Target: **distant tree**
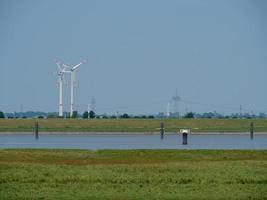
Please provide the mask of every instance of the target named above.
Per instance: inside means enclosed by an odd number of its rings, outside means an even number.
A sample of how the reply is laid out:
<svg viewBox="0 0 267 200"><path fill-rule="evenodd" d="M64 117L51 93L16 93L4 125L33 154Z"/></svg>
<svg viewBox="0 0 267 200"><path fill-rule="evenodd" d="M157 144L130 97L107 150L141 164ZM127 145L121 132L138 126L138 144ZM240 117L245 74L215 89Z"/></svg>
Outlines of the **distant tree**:
<svg viewBox="0 0 267 200"><path fill-rule="evenodd" d="M5 116L3 112L1 110L0 112L0 118L5 118Z"/></svg>
<svg viewBox="0 0 267 200"><path fill-rule="evenodd" d="M115 119L118 118L114 115L110 116L111 119Z"/></svg>
<svg viewBox="0 0 267 200"><path fill-rule="evenodd" d="M194 113L193 112L189 112L185 114L184 118L194 118Z"/></svg>
<svg viewBox="0 0 267 200"><path fill-rule="evenodd" d="M63 116L62 117L58 116L58 118L65 118L63 117L67 118L70 118L70 112L63 112Z"/></svg>
<svg viewBox="0 0 267 200"><path fill-rule="evenodd" d="M57 115L55 114L49 114L48 113L47 118L57 118Z"/></svg>
<svg viewBox="0 0 267 200"><path fill-rule="evenodd" d="M90 111L89 114L89 116L91 119L96 118L95 112L94 111Z"/></svg>
<svg viewBox="0 0 267 200"><path fill-rule="evenodd" d="M140 117L144 119L148 117L146 115L142 115L142 116Z"/></svg>
<svg viewBox="0 0 267 200"><path fill-rule="evenodd" d="M83 119L87 119L89 115L88 111L85 111L83 114Z"/></svg>
<svg viewBox="0 0 267 200"><path fill-rule="evenodd" d="M108 116L107 115L103 115L102 118L103 119L108 119Z"/></svg>
<svg viewBox="0 0 267 200"><path fill-rule="evenodd" d="M125 114L121 115L121 118L127 119L125 118L130 118L130 117L127 113L123 113Z"/></svg>
<svg viewBox="0 0 267 200"><path fill-rule="evenodd" d="M148 117L149 119L153 119L156 118L152 115L149 115Z"/></svg>
<svg viewBox="0 0 267 200"><path fill-rule="evenodd" d="M72 118L77 118L78 116L78 112L77 111L73 111Z"/></svg>
<svg viewBox="0 0 267 200"><path fill-rule="evenodd" d="M40 115L36 118L43 119L45 117L41 115Z"/></svg>

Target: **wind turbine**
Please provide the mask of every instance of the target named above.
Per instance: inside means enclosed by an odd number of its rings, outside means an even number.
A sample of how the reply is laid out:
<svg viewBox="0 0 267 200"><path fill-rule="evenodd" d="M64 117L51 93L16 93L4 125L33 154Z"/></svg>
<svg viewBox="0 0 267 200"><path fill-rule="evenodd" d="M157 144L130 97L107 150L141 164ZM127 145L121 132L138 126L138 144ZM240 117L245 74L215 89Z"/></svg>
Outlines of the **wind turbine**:
<svg viewBox="0 0 267 200"><path fill-rule="evenodd" d="M170 105L169 100L166 107L166 117L169 118L170 116Z"/></svg>
<svg viewBox="0 0 267 200"><path fill-rule="evenodd" d="M59 91L59 117L63 117L63 85L64 77L64 73L69 72L65 70L67 67L67 66L63 64L62 66L64 67L62 67L60 66L61 62L57 60L55 60L56 65L57 65L59 70L58 75Z"/></svg>
<svg viewBox="0 0 267 200"><path fill-rule="evenodd" d="M78 64L74 66L70 69L71 75L71 93L70 108L70 117L74 116L73 115L74 107L74 84L76 81L76 71L79 66L86 62L85 60L83 61Z"/></svg>

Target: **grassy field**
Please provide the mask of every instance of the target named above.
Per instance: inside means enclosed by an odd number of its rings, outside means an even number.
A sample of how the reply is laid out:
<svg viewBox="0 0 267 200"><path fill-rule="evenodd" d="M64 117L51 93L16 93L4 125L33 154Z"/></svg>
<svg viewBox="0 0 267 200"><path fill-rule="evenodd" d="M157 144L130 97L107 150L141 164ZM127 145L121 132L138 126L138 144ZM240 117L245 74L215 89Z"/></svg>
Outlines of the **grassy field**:
<svg viewBox="0 0 267 200"><path fill-rule="evenodd" d="M267 132L267 120L263 119L182 119L178 120L174 119L96 119L92 120L84 119L38 119L40 127L40 131L49 132L159 132L158 128L160 127L160 122L164 122L165 126L167 132L178 132L180 128L191 128L193 132L248 132L249 130L250 122L254 122L256 132ZM0 132L22 132L26 131L32 132L34 128L34 124L37 119L0 119Z"/></svg>
<svg viewBox="0 0 267 200"><path fill-rule="evenodd" d="M229 150L189 150L101 150L97 151L79 150L0 150L0 195L1 199L95 199L192 199L267 199L267 151Z"/></svg>

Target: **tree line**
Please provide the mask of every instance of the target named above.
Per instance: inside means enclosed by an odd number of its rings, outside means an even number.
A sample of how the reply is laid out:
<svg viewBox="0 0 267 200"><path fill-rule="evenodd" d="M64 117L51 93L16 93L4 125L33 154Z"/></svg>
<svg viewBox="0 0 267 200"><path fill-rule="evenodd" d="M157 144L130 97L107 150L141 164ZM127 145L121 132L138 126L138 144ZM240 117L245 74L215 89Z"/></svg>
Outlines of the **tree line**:
<svg viewBox="0 0 267 200"><path fill-rule="evenodd" d="M70 113L68 112L64 112L64 117L62 118L73 118L94 119L127 119L129 118L134 119L138 119L169 118L175 118L173 117L168 117L163 114L165 113L160 113L157 115L131 115L127 113L125 113L118 115L110 115L104 114L98 115L93 111L86 111L82 113L84 114L80 114L76 111L74 111L72 117L70 117ZM201 114L192 112L188 112L179 118L191 119L196 118L198 119L201 118L209 119L207 118L226 119L230 118L233 119L237 119L235 118L243 119L247 119L258 118L262 119L267 118L267 114L263 113L255 114L251 114L247 113L239 114L238 113L229 115L224 115L219 113L213 112L203 113ZM54 112L53 113L39 112L35 112L31 111L23 112L5 113L2 111L0 111L0 118L59 118L58 113Z"/></svg>

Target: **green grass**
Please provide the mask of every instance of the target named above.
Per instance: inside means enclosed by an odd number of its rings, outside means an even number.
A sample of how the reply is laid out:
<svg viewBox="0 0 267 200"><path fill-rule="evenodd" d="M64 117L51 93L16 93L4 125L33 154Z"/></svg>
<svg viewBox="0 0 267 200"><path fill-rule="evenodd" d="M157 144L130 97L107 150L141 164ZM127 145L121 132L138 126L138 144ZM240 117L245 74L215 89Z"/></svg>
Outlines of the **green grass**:
<svg viewBox="0 0 267 200"><path fill-rule="evenodd" d="M267 119L182 119L178 120L174 119L96 119L92 120L84 119L39 119L40 131L53 132L159 132L158 128L160 127L160 122L164 122L165 126L167 132L177 132L181 128L191 128L193 132L248 132L249 130L250 122L254 122L256 132L267 132ZM28 131L32 132L34 128L34 124L37 119L0 119L0 132L19 132Z"/></svg>
<svg viewBox="0 0 267 200"><path fill-rule="evenodd" d="M263 151L237 150L101 150L97 151L77 150L0 150L0 199L98 199L217 199L267 199L267 150Z"/></svg>

